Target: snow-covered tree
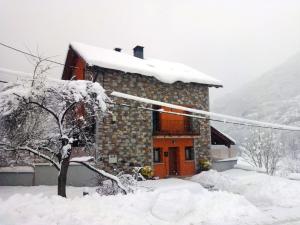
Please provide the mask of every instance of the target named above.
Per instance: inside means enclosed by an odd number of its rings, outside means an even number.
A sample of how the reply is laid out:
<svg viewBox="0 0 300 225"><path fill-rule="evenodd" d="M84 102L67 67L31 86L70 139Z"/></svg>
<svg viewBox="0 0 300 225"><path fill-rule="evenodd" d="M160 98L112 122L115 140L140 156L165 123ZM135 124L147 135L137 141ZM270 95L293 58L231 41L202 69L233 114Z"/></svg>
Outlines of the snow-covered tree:
<svg viewBox="0 0 300 225"><path fill-rule="evenodd" d="M242 144L241 151L242 149L241 155L248 163L256 167L260 168L264 168L269 175L274 175L279 161L283 155L284 148L282 144L279 140L279 135L270 130L266 129L252 129L249 135Z"/></svg>
<svg viewBox="0 0 300 225"><path fill-rule="evenodd" d="M285 150L285 155L283 159L281 160L280 165L280 175L286 176L290 173L300 173L300 155L299 142L299 138L293 133L288 133L289 135L289 137L284 137L286 141L284 147L286 151Z"/></svg>
<svg viewBox="0 0 300 225"><path fill-rule="evenodd" d="M39 66L35 68L33 79L27 79L13 83L4 84L0 92L0 124L2 129L0 133L0 144L2 152L13 152L18 155L21 152L29 152L42 158L52 163L59 172L58 179L58 195L66 197L66 182L69 163L74 162L80 163L95 172L109 179L116 183L123 193L127 193L128 190L124 187L117 177L98 169L87 163L92 157L84 157L71 159L72 147L73 141L83 140L86 147L90 143L93 136L90 129L95 120L95 117L102 117L107 110L105 102L110 100L106 95L104 90L99 83L95 83L88 81L69 81L45 79L42 75L45 70Z"/></svg>

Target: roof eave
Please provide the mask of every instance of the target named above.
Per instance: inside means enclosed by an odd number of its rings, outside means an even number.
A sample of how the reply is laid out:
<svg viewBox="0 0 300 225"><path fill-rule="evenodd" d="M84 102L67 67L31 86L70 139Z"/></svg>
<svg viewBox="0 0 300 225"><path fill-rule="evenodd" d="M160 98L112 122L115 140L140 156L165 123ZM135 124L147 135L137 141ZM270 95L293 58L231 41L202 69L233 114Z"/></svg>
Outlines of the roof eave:
<svg viewBox="0 0 300 225"><path fill-rule="evenodd" d="M154 76L150 76L139 73L135 73L127 72L120 70L111 68L107 68L102 66L94 65L89 65L87 61L85 66L97 69L104 69L118 71L122 72L126 74L128 73L129 74L138 74L142 76L151 77L155 78L156 79ZM204 85L207 85L208 87L221 88L223 87L223 85L211 84L204 83L190 82L182 82L185 83L192 83ZM165 82L159 81L163 83ZM183 81L178 81L181 82Z"/></svg>
<svg viewBox="0 0 300 225"><path fill-rule="evenodd" d="M223 85L222 85L208 84L208 87L221 88L223 88Z"/></svg>

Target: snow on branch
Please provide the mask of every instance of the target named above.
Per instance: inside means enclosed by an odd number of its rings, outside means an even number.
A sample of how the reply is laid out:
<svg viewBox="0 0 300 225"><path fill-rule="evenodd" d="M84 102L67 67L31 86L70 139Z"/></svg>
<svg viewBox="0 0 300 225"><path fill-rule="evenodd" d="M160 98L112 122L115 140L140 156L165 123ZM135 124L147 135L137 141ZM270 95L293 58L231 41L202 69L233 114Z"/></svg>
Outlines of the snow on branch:
<svg viewBox="0 0 300 225"><path fill-rule="evenodd" d="M108 99L102 86L98 83L94 83L90 81L73 81L55 80L45 79L44 86L36 88L31 86L31 82L27 81L12 83L6 83L0 93L1 113L8 114L19 105L23 99L23 103L34 104L44 108L52 114L56 115L57 109L61 109L60 118L63 118L67 110L75 104L80 102L91 103L98 109L102 111L106 111L106 103L105 103ZM56 104L50 105L49 99L46 98L50 96L53 101L54 99ZM47 100L46 104L41 100ZM57 101L59 100L66 100L64 101ZM48 107L44 106L47 105Z"/></svg>
<svg viewBox="0 0 300 225"><path fill-rule="evenodd" d="M121 189L124 194L128 194L131 190L128 190L121 182L118 177L115 176L106 172L103 170L98 169L95 167L85 162L80 160L75 160L73 159L69 161L79 163L91 170L102 176L103 176L116 183L120 189Z"/></svg>
<svg viewBox="0 0 300 225"><path fill-rule="evenodd" d="M27 146L19 146L15 148L6 147L8 146L6 145L1 143L0 145L6 146L2 149L5 151L27 151L48 161L59 171L60 169L60 167L58 163L53 159L47 155L42 153L38 150L31 148Z"/></svg>
<svg viewBox="0 0 300 225"><path fill-rule="evenodd" d="M90 156L83 156L81 157L75 157L70 159L70 162L76 162L74 161L80 162L78 161L85 162L89 162L94 160L94 157Z"/></svg>
<svg viewBox="0 0 300 225"><path fill-rule="evenodd" d="M50 162L59 170L58 181L58 194L66 198L66 181L68 168L72 151L72 143L78 139L84 142L87 146L89 141L94 139L91 128L84 128L95 121L95 116L102 116L107 109L106 102L111 102L101 85L93 82L84 80L74 81L47 79L44 75L49 68L48 66L41 66L43 59L39 58L36 63L33 79L14 82L1 85L0 96L0 120L2 131L0 129L0 141L5 142L11 151L28 151ZM76 159L84 164L89 160ZM123 186L119 185L122 190ZM120 183L116 179L116 183ZM50 150L55 148L55 151Z"/></svg>

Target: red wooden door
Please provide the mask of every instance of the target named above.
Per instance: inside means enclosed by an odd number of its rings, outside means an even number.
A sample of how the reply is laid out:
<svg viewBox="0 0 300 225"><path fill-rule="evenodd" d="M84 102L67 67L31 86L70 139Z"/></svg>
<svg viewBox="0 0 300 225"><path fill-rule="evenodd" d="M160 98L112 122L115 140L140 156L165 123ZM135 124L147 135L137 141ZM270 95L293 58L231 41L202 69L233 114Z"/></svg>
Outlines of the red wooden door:
<svg viewBox="0 0 300 225"><path fill-rule="evenodd" d="M178 175L178 170L177 166L178 156L177 158L178 147L170 147L169 150L169 175Z"/></svg>

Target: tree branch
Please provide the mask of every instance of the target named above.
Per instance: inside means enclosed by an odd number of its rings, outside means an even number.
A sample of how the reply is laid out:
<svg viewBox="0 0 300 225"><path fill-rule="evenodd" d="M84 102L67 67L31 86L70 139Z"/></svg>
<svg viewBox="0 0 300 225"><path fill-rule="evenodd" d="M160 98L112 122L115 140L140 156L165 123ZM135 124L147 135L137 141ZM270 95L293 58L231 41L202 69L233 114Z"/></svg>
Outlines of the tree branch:
<svg viewBox="0 0 300 225"><path fill-rule="evenodd" d="M10 146L10 149L4 148L4 151L27 151L32 153L48 161L53 164L54 167L59 171L60 171L60 167L58 163L53 160L53 159L46 155L42 153L37 150L31 148L27 146L18 146L20 147L12 148ZM1 143L1 145L8 146L5 144Z"/></svg>
<svg viewBox="0 0 300 225"><path fill-rule="evenodd" d="M100 170L93 166L87 163L82 161L70 160L70 162L74 162L79 163L89 169L95 172L100 175L105 177L115 182L122 191L124 194L128 194L129 190L125 187L123 185L120 181L119 178L102 170Z"/></svg>
<svg viewBox="0 0 300 225"><path fill-rule="evenodd" d="M55 119L59 127L60 132L61 136L63 135L62 132L61 124L59 119L57 115L51 110L41 104L37 102L31 101L30 101L26 103L31 104L32 104L36 105L50 113Z"/></svg>
<svg viewBox="0 0 300 225"><path fill-rule="evenodd" d="M70 109L75 106L78 102L73 102L72 104L67 107L62 116L60 122L62 125L65 116Z"/></svg>

